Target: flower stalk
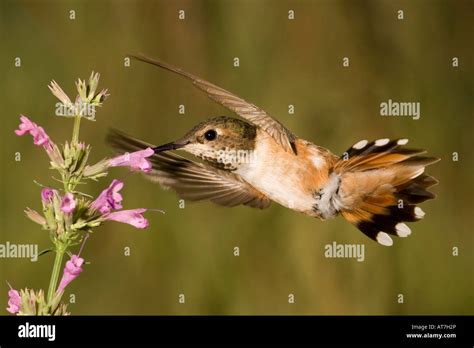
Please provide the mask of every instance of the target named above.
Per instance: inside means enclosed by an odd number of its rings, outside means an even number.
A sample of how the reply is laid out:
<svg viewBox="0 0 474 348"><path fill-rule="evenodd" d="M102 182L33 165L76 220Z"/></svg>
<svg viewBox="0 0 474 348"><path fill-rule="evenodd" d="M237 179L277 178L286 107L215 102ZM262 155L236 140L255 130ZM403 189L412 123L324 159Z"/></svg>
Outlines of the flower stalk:
<svg viewBox="0 0 474 348"><path fill-rule="evenodd" d="M79 136L81 120L82 117L80 115L76 115L74 121L72 138L72 142L73 146L77 144L79 140Z"/></svg>
<svg viewBox="0 0 474 348"><path fill-rule="evenodd" d="M64 246L60 246L59 243L56 246L55 255L56 253L54 262L51 276L48 290L47 299L48 303L51 303L52 300L56 291L58 281L64 255L66 251L66 249Z"/></svg>

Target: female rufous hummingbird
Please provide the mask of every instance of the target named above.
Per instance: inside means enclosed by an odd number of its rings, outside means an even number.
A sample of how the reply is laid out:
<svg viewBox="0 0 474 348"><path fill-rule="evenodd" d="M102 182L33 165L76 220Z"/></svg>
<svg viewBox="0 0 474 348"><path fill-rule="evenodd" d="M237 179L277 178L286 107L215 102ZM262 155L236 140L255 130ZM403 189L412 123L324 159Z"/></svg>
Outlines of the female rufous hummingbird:
<svg viewBox="0 0 474 348"><path fill-rule="evenodd" d="M328 150L296 136L281 123L256 106L209 82L163 62L140 55L132 57L175 73L189 80L213 100L235 113L243 119L224 116L212 118L197 125L185 135L177 140L160 146L155 146L116 131L110 132L108 140L118 150L133 151L151 147L156 152L150 159L154 168L147 176L164 187L174 189L181 198L192 201L209 200L217 204L231 207L241 204L262 209L269 207L272 201L290 209L325 220L341 215L370 238L385 246L391 246L393 242L391 236L406 237L411 234L411 229L403 222L414 222L426 215L417 204L436 196L426 189L437 183L436 179L424 173L425 166L437 162L438 158L419 156L426 151L406 148L407 139L380 139L370 142L362 140L353 145L340 158ZM195 162L166 151L182 150L200 158L202 162Z"/></svg>

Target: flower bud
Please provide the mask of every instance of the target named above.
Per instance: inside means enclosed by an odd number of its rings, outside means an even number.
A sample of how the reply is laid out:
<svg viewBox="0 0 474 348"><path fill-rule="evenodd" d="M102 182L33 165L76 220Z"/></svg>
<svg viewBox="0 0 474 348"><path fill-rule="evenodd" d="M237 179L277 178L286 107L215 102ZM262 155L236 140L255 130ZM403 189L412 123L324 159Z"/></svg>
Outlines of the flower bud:
<svg viewBox="0 0 474 348"><path fill-rule="evenodd" d="M34 222L39 224L45 227L47 227L47 222L45 218L37 212L36 211L29 208L26 208L25 211L24 211L27 217Z"/></svg>

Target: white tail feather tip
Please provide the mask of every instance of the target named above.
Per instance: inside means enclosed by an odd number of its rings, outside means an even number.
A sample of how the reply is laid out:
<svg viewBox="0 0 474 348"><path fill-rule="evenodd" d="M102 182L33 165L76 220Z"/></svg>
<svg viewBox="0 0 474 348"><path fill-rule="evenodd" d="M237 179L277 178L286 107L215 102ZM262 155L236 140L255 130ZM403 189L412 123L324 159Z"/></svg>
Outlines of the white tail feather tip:
<svg viewBox="0 0 474 348"><path fill-rule="evenodd" d="M359 150L365 147L368 143L368 141L366 140L362 140L358 142L352 146L355 149Z"/></svg>
<svg viewBox="0 0 474 348"><path fill-rule="evenodd" d="M404 223L398 223L395 227L397 234L400 237L406 237L411 234L411 229Z"/></svg>
<svg viewBox="0 0 474 348"><path fill-rule="evenodd" d="M386 246L391 246L393 245L393 241L392 239L387 233L383 232L378 232L376 239L379 244Z"/></svg>
<svg viewBox="0 0 474 348"><path fill-rule="evenodd" d="M390 139L386 138L382 139L379 139L375 141L375 145L378 146L383 146L389 143L390 141Z"/></svg>
<svg viewBox="0 0 474 348"><path fill-rule="evenodd" d="M419 219L423 218L425 216L425 212L420 208L419 207L415 207L414 211L415 215L416 218Z"/></svg>
<svg viewBox="0 0 474 348"><path fill-rule="evenodd" d="M407 139L399 139L397 142L398 145L405 145L407 144L409 140Z"/></svg>

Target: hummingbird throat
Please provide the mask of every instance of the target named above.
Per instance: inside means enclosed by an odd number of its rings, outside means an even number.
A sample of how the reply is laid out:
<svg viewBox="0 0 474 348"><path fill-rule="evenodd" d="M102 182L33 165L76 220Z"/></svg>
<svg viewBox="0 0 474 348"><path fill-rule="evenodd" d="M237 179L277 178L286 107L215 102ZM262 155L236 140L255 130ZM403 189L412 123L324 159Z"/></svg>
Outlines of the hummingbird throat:
<svg viewBox="0 0 474 348"><path fill-rule="evenodd" d="M236 170L242 165L255 163L256 159L256 155L254 149L239 149L227 146L220 148L204 148L200 145L194 146L190 144L184 148L184 150L221 169L230 170Z"/></svg>

